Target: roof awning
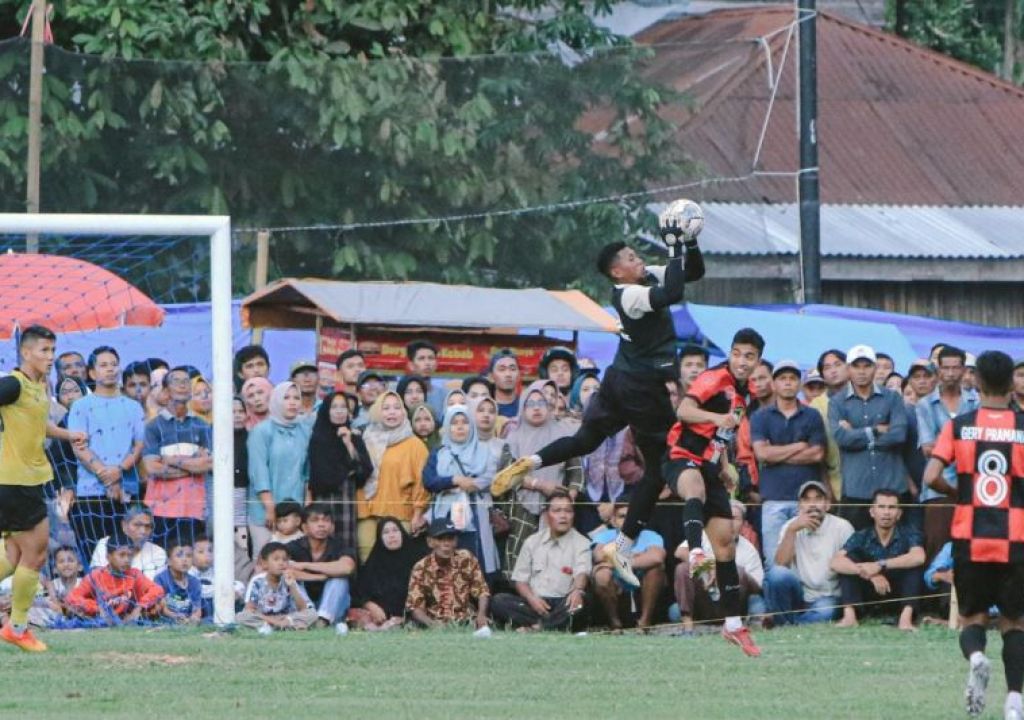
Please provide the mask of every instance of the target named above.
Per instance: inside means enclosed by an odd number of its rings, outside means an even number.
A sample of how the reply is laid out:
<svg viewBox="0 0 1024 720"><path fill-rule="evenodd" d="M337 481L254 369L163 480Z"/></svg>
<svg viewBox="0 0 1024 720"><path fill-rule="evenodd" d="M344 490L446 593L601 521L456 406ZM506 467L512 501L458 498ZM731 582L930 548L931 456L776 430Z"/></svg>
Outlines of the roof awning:
<svg viewBox="0 0 1024 720"><path fill-rule="evenodd" d="M530 328L577 331L618 332L617 320L580 291L551 291L540 289L504 289L411 282L352 282L312 279L282 279L247 297L242 304L242 323L246 327L295 328L314 328L318 317L331 323L370 326L502 331Z"/></svg>

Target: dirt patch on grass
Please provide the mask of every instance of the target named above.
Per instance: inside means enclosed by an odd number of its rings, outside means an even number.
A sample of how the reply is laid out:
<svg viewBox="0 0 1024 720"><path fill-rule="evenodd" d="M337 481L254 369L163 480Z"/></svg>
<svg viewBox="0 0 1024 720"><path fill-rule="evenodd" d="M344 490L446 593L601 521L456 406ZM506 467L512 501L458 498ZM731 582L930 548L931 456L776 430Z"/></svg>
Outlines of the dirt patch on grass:
<svg viewBox="0 0 1024 720"><path fill-rule="evenodd" d="M155 665L174 666L187 664L193 662L194 658L181 655L146 653L105 652L93 654L94 659L106 666L129 667L150 666Z"/></svg>

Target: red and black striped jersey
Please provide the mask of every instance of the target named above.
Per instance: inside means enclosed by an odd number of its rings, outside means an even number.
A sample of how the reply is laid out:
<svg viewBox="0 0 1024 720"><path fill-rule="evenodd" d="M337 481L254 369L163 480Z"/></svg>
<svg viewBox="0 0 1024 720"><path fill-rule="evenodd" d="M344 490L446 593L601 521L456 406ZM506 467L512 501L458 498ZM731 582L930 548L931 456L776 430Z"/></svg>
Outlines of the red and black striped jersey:
<svg viewBox="0 0 1024 720"><path fill-rule="evenodd" d="M945 424L932 451L932 456L947 464L955 465L957 476L957 501L951 531L955 549L974 562L1024 563L1024 413L1010 409L980 408L956 417Z"/></svg>
<svg viewBox="0 0 1024 720"><path fill-rule="evenodd" d="M702 372L686 391L686 396L695 399L702 410L718 414L735 413L739 418L745 412L752 395L749 383L740 390L736 379L729 370L727 362ZM670 430L667 438L670 459L685 459L701 462L712 460L720 449L719 442L728 442L736 431L721 432L713 422L689 424L677 422ZM716 432L720 437L716 441Z"/></svg>

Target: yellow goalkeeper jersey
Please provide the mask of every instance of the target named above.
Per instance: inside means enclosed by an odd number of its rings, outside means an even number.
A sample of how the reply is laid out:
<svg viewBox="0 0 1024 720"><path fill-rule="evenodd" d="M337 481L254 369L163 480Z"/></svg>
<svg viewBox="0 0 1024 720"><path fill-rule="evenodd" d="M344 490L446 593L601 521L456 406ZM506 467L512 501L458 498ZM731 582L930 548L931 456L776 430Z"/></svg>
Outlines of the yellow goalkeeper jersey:
<svg viewBox="0 0 1024 720"><path fill-rule="evenodd" d="M12 403L0 406L0 419L3 429L0 445L0 484L31 486L43 484L53 479L52 470L45 453L45 442L49 413L49 399L45 381L34 383L19 370L15 369L10 376L17 379L21 386L18 398Z"/></svg>

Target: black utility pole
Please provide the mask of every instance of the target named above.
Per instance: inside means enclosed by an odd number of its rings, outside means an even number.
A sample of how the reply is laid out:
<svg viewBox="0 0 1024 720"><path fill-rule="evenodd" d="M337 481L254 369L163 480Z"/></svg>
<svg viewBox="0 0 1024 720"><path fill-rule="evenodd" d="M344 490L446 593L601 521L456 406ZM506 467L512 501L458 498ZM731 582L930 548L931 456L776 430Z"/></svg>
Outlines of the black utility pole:
<svg viewBox="0 0 1024 720"><path fill-rule="evenodd" d="M816 0L798 0L799 38L799 108L800 130L800 166L799 191L803 303L821 303L820 216L817 119L816 14Z"/></svg>

